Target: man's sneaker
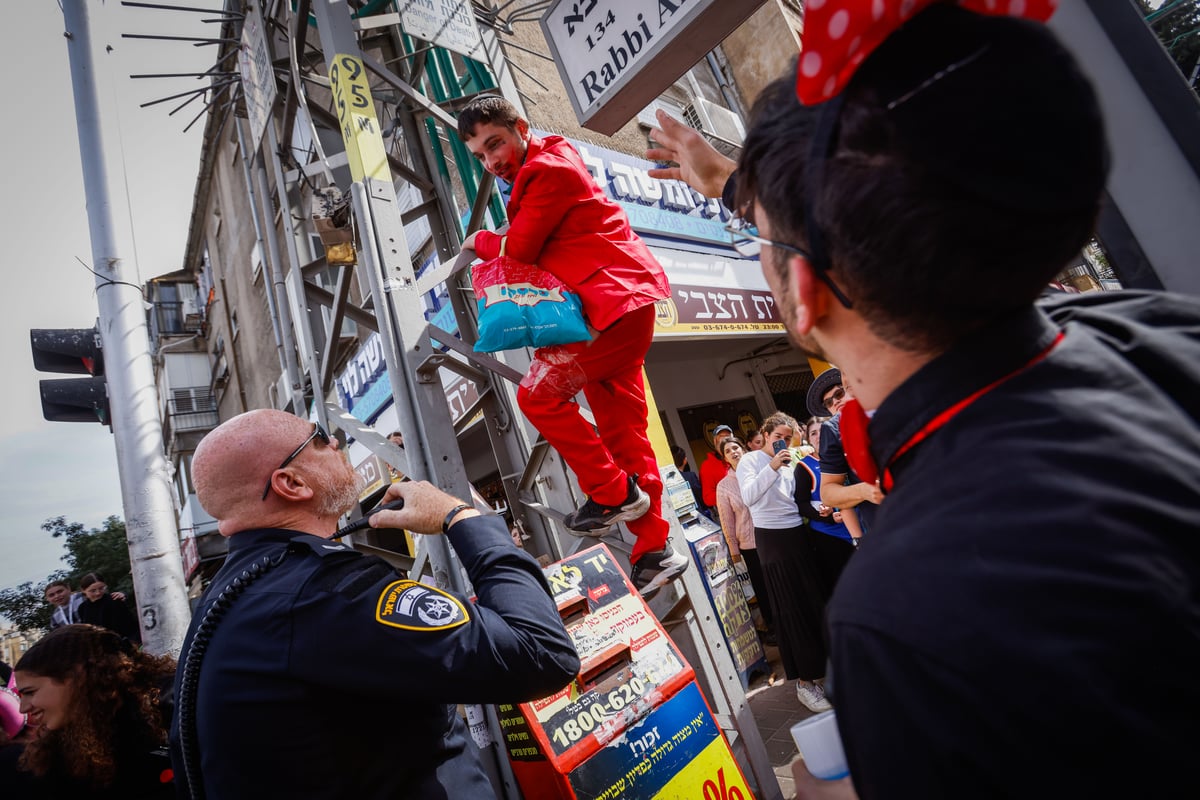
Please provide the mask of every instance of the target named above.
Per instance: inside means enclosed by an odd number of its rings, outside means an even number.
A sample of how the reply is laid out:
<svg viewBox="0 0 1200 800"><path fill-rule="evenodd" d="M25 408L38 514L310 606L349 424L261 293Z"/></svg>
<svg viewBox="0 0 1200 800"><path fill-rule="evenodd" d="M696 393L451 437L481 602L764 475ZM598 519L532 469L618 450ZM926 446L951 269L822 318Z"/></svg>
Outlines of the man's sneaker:
<svg viewBox="0 0 1200 800"><path fill-rule="evenodd" d="M635 520L646 514L650 507L650 498L636 483L636 475L628 475L628 495L621 505L613 506L604 505L596 502L590 498L577 510L567 514L564 518L564 523L570 530L580 533L591 533L597 535L619 522L627 522Z"/></svg>
<svg viewBox="0 0 1200 800"><path fill-rule="evenodd" d="M802 681L798 681L796 685L796 694L802 705L814 712L830 711L832 707L825 695L822 687L818 684Z"/></svg>
<svg viewBox="0 0 1200 800"><path fill-rule="evenodd" d="M668 545L661 551L646 553L633 565L631 579L634 585L643 597L649 597L656 593L659 589L686 569L690 561L688 557L677 552Z"/></svg>

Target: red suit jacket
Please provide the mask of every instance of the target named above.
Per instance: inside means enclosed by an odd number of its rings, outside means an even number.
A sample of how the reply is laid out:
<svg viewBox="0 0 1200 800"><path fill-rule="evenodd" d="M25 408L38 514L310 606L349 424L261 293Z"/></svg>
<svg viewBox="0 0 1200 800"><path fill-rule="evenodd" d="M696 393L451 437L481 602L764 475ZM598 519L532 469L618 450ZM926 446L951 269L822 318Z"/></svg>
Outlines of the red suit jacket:
<svg viewBox="0 0 1200 800"><path fill-rule="evenodd" d="M716 491L717 485L729 472L729 465L713 452L709 452L701 466L700 475L702 490L702 503L711 508L716 508Z"/></svg>
<svg viewBox="0 0 1200 800"><path fill-rule="evenodd" d="M507 209L510 222L505 253L518 261L534 264L556 276L579 294L589 323L598 330L606 329L626 313L670 296L670 289L663 269L631 227L621 206L604 194L571 144L557 135L542 139L532 136L525 161L516 176ZM500 256L500 235L482 230L475 238L476 254L484 260Z"/></svg>

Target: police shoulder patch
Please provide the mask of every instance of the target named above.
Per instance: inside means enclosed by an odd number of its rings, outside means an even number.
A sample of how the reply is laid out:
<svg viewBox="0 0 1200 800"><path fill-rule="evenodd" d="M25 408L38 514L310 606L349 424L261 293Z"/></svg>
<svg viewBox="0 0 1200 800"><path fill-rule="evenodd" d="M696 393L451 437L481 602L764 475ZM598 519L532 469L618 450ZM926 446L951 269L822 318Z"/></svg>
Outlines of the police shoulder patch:
<svg viewBox="0 0 1200 800"><path fill-rule="evenodd" d="M469 614L461 602L451 595L436 588L411 580L397 580L385 587L378 601L376 612L376 621L382 624L407 630L426 631L445 630L459 626L469 621Z"/></svg>

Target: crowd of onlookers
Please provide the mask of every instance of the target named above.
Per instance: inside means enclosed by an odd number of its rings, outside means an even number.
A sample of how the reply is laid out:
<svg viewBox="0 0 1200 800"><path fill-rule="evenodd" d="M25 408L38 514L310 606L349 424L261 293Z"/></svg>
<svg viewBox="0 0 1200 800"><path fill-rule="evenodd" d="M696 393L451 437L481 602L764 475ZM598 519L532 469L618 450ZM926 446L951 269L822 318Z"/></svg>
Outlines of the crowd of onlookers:
<svg viewBox="0 0 1200 800"><path fill-rule="evenodd" d="M851 396L839 370L833 367L816 376L806 395L808 418L802 423L781 410L770 414L756 431L743 431L744 440L729 425L718 424L711 430L712 448L696 475L676 452L676 462L693 487L699 509L720 524L734 560L744 562L762 619L761 637L766 645L777 645L786 679L795 680L800 703L817 712L831 708L823 689L827 656L823 627L824 611L838 577L870 524L871 508L883 500L879 487L859 481L847 464L839 429L841 408Z"/></svg>
<svg viewBox="0 0 1200 800"><path fill-rule="evenodd" d="M49 633L36 642L12 667L0 661L0 784L5 800L72 798L165 798L174 796L173 776L166 747L175 660L142 652L139 627L121 592L110 592L104 580L94 572L80 579L80 591L74 593L69 582L57 579L46 586L45 598L53 607Z"/></svg>
<svg viewBox="0 0 1200 800"><path fill-rule="evenodd" d="M46 600L54 607L49 628L53 630L64 625L79 623L90 624L109 629L139 645L141 641L140 628L134 615L127 606L125 594L118 592L110 592L106 582L98 573L90 572L79 578L80 591L72 592L69 581L59 579L50 582L44 591Z"/></svg>

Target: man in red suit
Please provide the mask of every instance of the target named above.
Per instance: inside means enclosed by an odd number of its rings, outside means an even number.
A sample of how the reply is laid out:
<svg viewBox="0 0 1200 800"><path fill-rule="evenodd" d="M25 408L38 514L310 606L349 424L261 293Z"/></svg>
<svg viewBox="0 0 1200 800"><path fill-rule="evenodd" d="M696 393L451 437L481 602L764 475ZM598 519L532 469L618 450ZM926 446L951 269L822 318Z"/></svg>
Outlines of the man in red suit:
<svg viewBox="0 0 1200 800"><path fill-rule="evenodd" d="M647 597L685 569L688 559L667 546L669 527L660 510L663 486L647 434L648 412L641 369L653 335L656 302L670 296L665 271L630 227L626 213L600 189L575 149L560 136L536 137L512 104L498 96L486 95L473 99L458 116L459 137L490 173L512 185L507 211L510 224L504 236L486 230L471 234L462 246L486 260L504 254L552 273L580 296L589 325L596 331L591 341L539 349L516 395L521 410L574 471L588 500L564 519L568 529L597 536L617 522L624 522L637 539L631 555L632 580ZM597 422L594 429L580 414L574 397L582 390Z"/></svg>
<svg viewBox="0 0 1200 800"><path fill-rule="evenodd" d="M709 452L705 460L701 465L700 476L703 504L710 508L716 508L716 485L729 473L729 465L720 457L720 448L725 439L734 434L732 428L724 423L714 428L712 433L714 450Z"/></svg>

